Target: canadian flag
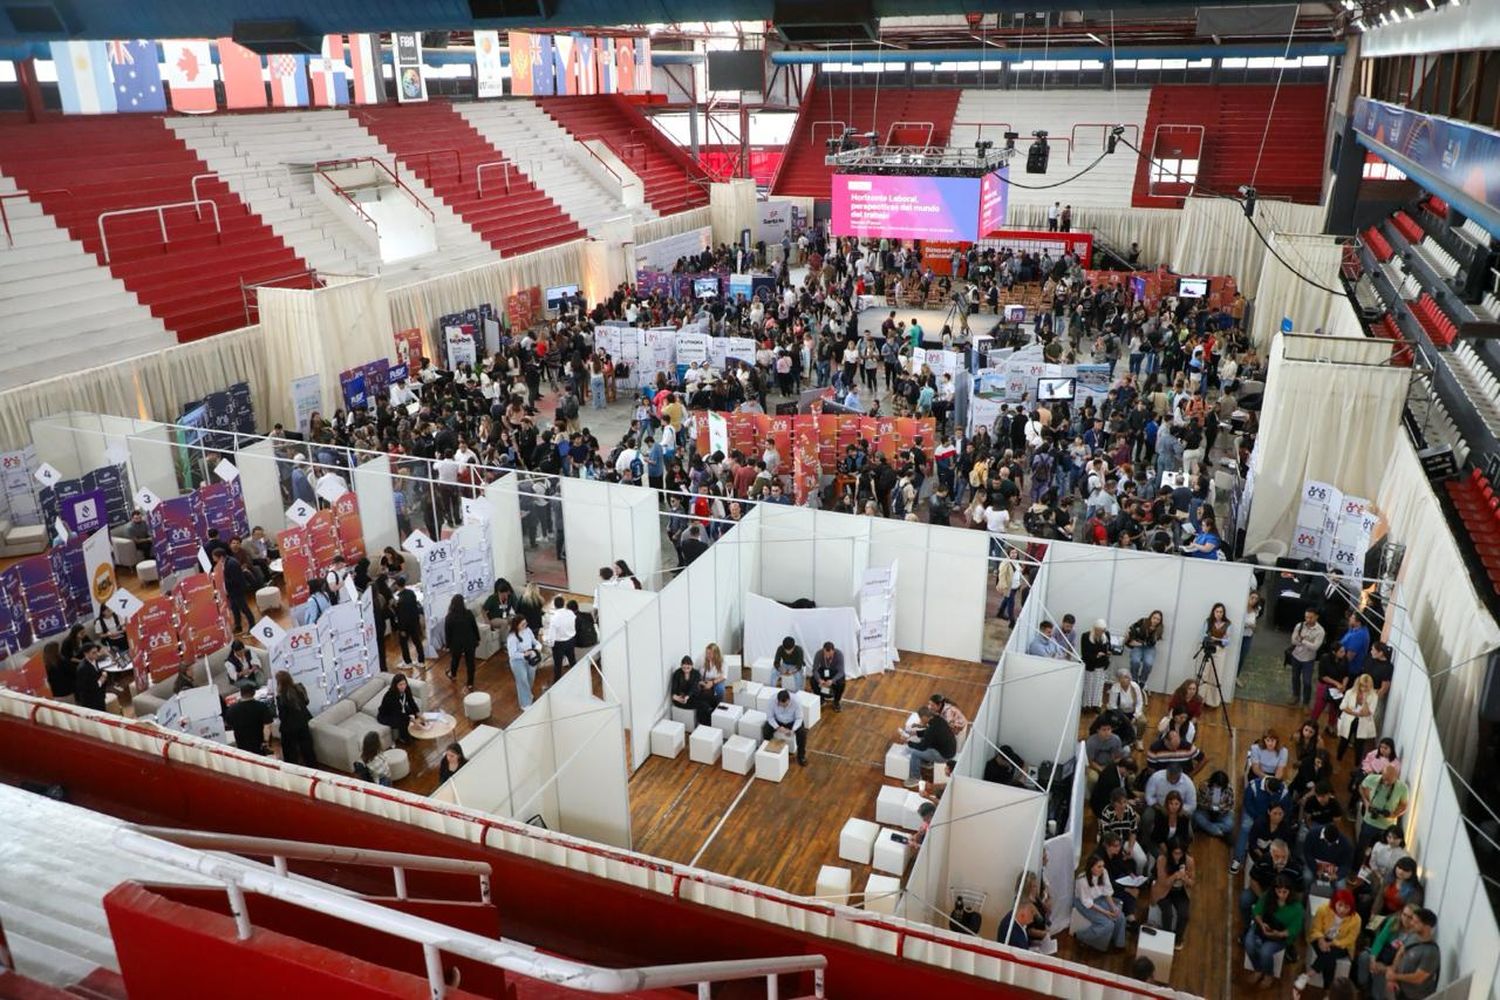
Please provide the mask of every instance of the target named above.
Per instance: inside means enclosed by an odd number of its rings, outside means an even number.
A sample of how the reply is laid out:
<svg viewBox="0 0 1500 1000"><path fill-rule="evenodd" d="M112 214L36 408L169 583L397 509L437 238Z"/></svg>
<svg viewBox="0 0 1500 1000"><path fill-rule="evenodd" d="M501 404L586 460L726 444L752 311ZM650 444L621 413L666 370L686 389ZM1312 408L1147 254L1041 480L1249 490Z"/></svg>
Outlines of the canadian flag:
<svg viewBox="0 0 1500 1000"><path fill-rule="evenodd" d="M163 42L171 107L178 112L199 114L217 111L215 87L217 73L211 57L210 42L205 39L171 40Z"/></svg>

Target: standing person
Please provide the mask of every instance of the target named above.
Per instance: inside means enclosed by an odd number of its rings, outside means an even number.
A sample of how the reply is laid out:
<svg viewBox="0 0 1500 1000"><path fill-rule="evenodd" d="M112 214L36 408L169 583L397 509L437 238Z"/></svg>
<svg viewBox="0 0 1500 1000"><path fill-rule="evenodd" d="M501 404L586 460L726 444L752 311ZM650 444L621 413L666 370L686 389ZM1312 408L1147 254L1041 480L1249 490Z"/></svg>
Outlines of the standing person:
<svg viewBox="0 0 1500 1000"><path fill-rule="evenodd" d="M806 752L807 732L801 708L791 696L789 691L783 690L778 693L767 714L767 720L762 726L763 739L768 741L775 737L792 740L795 744L797 761L800 766L806 766Z"/></svg>
<svg viewBox="0 0 1500 1000"><path fill-rule="evenodd" d="M405 577L398 575L395 580L393 617L402 657L402 666L410 668L421 662L425 662L425 614L415 592L407 587ZM415 663L409 654L409 640L415 642L418 659Z"/></svg>
<svg viewBox="0 0 1500 1000"><path fill-rule="evenodd" d="M1154 667L1157 646L1164 635L1164 616L1160 610L1153 610L1147 617L1137 620L1128 628L1125 644L1129 652L1129 668L1132 677L1144 692Z"/></svg>
<svg viewBox="0 0 1500 1000"><path fill-rule="evenodd" d="M1361 673L1342 699L1338 724L1339 739L1337 757L1341 763L1352 742L1355 762L1363 761L1368 741L1377 735L1375 718L1378 707L1379 697L1375 692L1371 674Z"/></svg>
<svg viewBox="0 0 1500 1000"><path fill-rule="evenodd" d="M475 679L476 655L480 639L477 618L464 602L462 595L454 594L444 620L445 637L450 653L450 664L447 675L450 680L456 679L459 663L462 658L466 668L466 692L473 690Z"/></svg>
<svg viewBox="0 0 1500 1000"><path fill-rule="evenodd" d="M1182 950L1186 941L1185 935L1190 915L1190 901L1188 891L1195 886L1195 863L1188 850L1188 838L1174 835L1168 839L1156 862L1156 874L1152 886L1152 903L1160 909L1162 928L1175 934L1175 950Z"/></svg>
<svg viewBox="0 0 1500 1000"><path fill-rule="evenodd" d="M393 610L394 599L386 576L382 573L371 580L371 597L374 622L375 642L380 672L388 672L388 667L385 641Z"/></svg>
<svg viewBox="0 0 1500 1000"><path fill-rule="evenodd" d="M271 726L275 718L270 707L255 698L256 688L254 682L243 682L238 686L239 699L223 710L223 720L226 728L234 734L236 746L242 750L259 755L265 755L271 732Z"/></svg>
<svg viewBox="0 0 1500 1000"><path fill-rule="evenodd" d="M1284 653L1284 661L1291 672L1291 686L1294 700L1304 707L1310 705L1313 696L1315 663L1326 636L1324 628L1318 621L1319 611L1313 606L1305 610L1303 620L1292 629L1291 643Z"/></svg>
<svg viewBox="0 0 1500 1000"><path fill-rule="evenodd" d="M408 745L413 742L410 732L410 724L421 712L412 692L407 678L403 675L395 675L383 696L377 714L377 721L393 730L394 742L400 745Z"/></svg>
<svg viewBox="0 0 1500 1000"><path fill-rule="evenodd" d="M553 607L545 626L545 641L550 645L553 665L553 684L559 683L565 671L564 664L572 668L577 662L575 643L577 631L577 617L573 611L569 610L563 595L556 595L553 600Z"/></svg>
<svg viewBox="0 0 1500 1000"><path fill-rule="evenodd" d="M243 568L237 559L225 548L214 549L214 563L221 569L225 595L232 612L234 634L243 634L255 621L255 617L249 606L247 592L249 584ZM243 614L244 626L240 626Z"/></svg>
<svg viewBox="0 0 1500 1000"><path fill-rule="evenodd" d="M1200 673L1200 688L1204 703L1208 708L1216 708L1223 703L1223 694L1219 683L1224 671L1224 650L1229 644L1230 623L1225 605L1221 602L1215 602L1206 621L1203 636L1205 646L1211 652Z"/></svg>
<svg viewBox="0 0 1500 1000"><path fill-rule="evenodd" d="M104 686L102 669L99 665L101 647L90 642L83 645L80 659L77 664L74 679L74 698L78 706L106 712L106 692Z"/></svg>
<svg viewBox="0 0 1500 1000"><path fill-rule="evenodd" d="M507 652L517 691L518 702L523 710L529 707L533 701L532 688L534 684L536 666L540 662L541 648L525 617L518 614L510 619L510 632L506 639Z"/></svg>
<svg viewBox="0 0 1500 1000"><path fill-rule="evenodd" d="M1089 926L1076 932L1075 937L1081 943L1100 952L1123 948L1126 942L1127 920L1123 909L1114 896L1114 888L1107 872L1105 859L1097 853L1087 859L1084 869L1075 880L1074 909L1087 920Z"/></svg>
<svg viewBox="0 0 1500 1000"><path fill-rule="evenodd" d="M1018 599L1022 587L1025 583L1025 576L1022 568L1012 555L1006 555L997 572L997 590L1001 595L1001 602L997 612L997 617L1005 619L1014 628L1018 610ZM941 523L949 523L949 519L945 517Z"/></svg>
<svg viewBox="0 0 1500 1000"><path fill-rule="evenodd" d="M284 670L276 672L276 713L280 723L280 738L283 760L290 763L316 767L317 761L310 731L311 714L308 697L304 686L294 681L289 672Z"/></svg>
<svg viewBox="0 0 1500 1000"><path fill-rule="evenodd" d="M831 641L825 641L814 659L812 670L812 680L813 692L825 700L831 697L833 712L841 712L841 702L846 684L844 657Z"/></svg>
<svg viewBox="0 0 1500 1000"><path fill-rule="evenodd" d="M1368 775L1361 783L1358 790L1364 805L1364 811L1358 839L1358 851L1361 856L1371 845L1384 839L1387 830L1396 825L1410 807L1409 789L1399 775L1399 769L1394 765L1387 765L1381 773Z"/></svg>
<svg viewBox="0 0 1500 1000"><path fill-rule="evenodd" d="M1079 643L1079 649L1085 672L1083 686L1082 705L1085 710L1099 710L1103 704L1103 692L1110 664L1111 650L1111 641L1105 619L1097 619L1089 631L1084 634Z"/></svg>

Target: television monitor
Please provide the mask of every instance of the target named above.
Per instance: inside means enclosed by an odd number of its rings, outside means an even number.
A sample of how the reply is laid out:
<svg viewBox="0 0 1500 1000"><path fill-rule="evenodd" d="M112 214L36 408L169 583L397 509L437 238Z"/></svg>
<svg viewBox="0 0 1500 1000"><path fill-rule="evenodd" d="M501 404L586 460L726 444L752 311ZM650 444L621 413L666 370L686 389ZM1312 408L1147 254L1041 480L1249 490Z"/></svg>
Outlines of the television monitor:
<svg viewBox="0 0 1500 1000"><path fill-rule="evenodd" d="M720 292L720 283L718 278L710 277L706 278L695 278L693 282L694 296L698 298L710 298L718 296Z"/></svg>
<svg viewBox="0 0 1500 1000"><path fill-rule="evenodd" d="M759 92L763 90L765 81L765 54L763 48L762 49L707 52L708 89L716 91L748 91Z"/></svg>
<svg viewBox="0 0 1500 1000"><path fill-rule="evenodd" d="M1182 298L1204 298L1208 293L1209 280L1205 278L1183 278L1179 280L1178 295Z"/></svg>
<svg viewBox="0 0 1500 1000"><path fill-rule="evenodd" d="M1076 384L1076 379L1071 377L1041 377L1038 381L1038 389L1037 396L1039 401L1071 401L1075 398Z"/></svg>
<svg viewBox="0 0 1500 1000"><path fill-rule="evenodd" d="M556 311L561 307L563 300L578 295L580 285L574 284L565 285L546 288L544 293L547 310Z"/></svg>

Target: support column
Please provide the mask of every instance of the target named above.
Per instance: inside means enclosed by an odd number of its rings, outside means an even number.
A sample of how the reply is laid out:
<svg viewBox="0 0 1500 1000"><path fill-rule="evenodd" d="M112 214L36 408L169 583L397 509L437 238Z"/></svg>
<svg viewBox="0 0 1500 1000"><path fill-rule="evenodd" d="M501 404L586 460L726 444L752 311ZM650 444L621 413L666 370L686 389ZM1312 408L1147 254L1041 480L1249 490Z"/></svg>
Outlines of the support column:
<svg viewBox="0 0 1500 1000"><path fill-rule="evenodd" d="M35 61L32 56L16 62L17 80L22 93L28 123L36 124L45 109L38 79L35 70Z"/></svg>

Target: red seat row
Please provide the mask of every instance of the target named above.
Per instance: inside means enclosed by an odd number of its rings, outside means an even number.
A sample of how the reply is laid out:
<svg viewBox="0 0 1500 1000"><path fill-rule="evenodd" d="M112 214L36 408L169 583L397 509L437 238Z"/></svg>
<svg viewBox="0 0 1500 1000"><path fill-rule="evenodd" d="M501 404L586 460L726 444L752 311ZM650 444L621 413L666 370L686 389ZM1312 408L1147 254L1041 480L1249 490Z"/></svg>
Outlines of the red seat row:
<svg viewBox="0 0 1500 1000"><path fill-rule="evenodd" d="M1449 208L1447 203L1435 195L1429 195L1423 204L1428 211L1441 218L1448 218Z"/></svg>
<svg viewBox="0 0 1500 1000"><path fill-rule="evenodd" d="M1361 233L1362 240L1379 262L1384 263L1390 260L1394 253L1393 248L1377 227L1372 226Z"/></svg>
<svg viewBox="0 0 1500 1000"><path fill-rule="evenodd" d="M1399 342L1403 341L1402 332L1391 313L1387 313L1371 324L1371 333L1378 338ZM1399 343L1392 349L1392 364L1399 367L1410 367L1413 361L1413 354L1410 345L1403 343Z"/></svg>
<svg viewBox="0 0 1500 1000"><path fill-rule="evenodd" d="M1409 242L1420 243L1425 236L1425 232L1420 224L1403 211L1398 211L1391 217L1395 226Z"/></svg>
<svg viewBox="0 0 1500 1000"><path fill-rule="evenodd" d="M1464 531L1476 552L1492 587L1500 594L1500 496L1496 492L1493 483L1476 467L1466 476L1447 482L1448 493L1459 514Z"/></svg>
<svg viewBox="0 0 1500 1000"><path fill-rule="evenodd" d="M1424 292L1419 299L1409 304L1413 313L1435 344L1441 347L1448 347L1456 337L1457 329L1456 325L1447 315L1429 293Z"/></svg>

